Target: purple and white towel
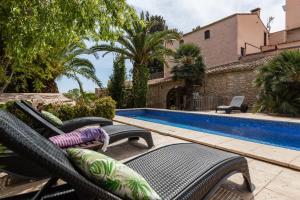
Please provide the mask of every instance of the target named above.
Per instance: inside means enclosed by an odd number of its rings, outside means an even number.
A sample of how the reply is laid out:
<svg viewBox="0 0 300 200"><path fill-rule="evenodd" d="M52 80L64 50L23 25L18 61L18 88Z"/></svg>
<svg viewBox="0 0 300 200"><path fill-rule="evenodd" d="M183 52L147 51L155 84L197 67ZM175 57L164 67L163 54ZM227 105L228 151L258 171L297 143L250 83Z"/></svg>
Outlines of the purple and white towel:
<svg viewBox="0 0 300 200"><path fill-rule="evenodd" d="M100 127L86 127L84 128L78 129L66 134L54 136L49 138L50 142L51 141L58 146L62 148L70 147L76 145L96 140L103 142L102 151L106 151L107 147L109 143L109 135L107 134L105 130Z"/></svg>

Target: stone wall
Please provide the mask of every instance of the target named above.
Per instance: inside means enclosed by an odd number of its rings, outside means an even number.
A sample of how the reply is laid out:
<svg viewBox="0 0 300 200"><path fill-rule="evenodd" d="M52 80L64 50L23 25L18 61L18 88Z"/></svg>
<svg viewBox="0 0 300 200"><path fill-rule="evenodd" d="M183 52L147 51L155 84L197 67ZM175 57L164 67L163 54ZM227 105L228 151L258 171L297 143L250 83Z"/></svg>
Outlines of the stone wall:
<svg viewBox="0 0 300 200"><path fill-rule="evenodd" d="M63 103L74 104L76 103L72 100L67 98L62 94L60 93L4 93L0 94L0 103L4 103L8 101L22 100L26 100L31 101L37 100L46 104L53 103Z"/></svg>
<svg viewBox="0 0 300 200"><path fill-rule="evenodd" d="M245 96L245 102L250 106L254 106L258 92L258 88L254 87L253 82L256 76L256 70L252 69L251 70L232 72L211 74L207 75L204 86L200 88L198 92L203 96L205 96L221 98L225 104L229 104L233 96L238 96L242 95ZM166 108L166 104L167 96L168 92L173 88L177 86L181 86L182 84L178 82L171 81L152 85L149 86L147 106L154 108Z"/></svg>
<svg viewBox="0 0 300 200"><path fill-rule="evenodd" d="M258 93L258 88L254 87L253 82L256 76L256 70L252 69L251 70L223 73L211 74L207 76L205 83L205 87L203 87L201 93L206 92L203 94L210 96L218 96L224 98L226 104L229 104L233 96L245 96L245 102L251 107L256 101L256 97Z"/></svg>
<svg viewBox="0 0 300 200"><path fill-rule="evenodd" d="M200 93L201 96L205 97L209 97L209 99L214 99L226 104L229 104L233 96L245 96L245 103L251 107L255 104L259 90L254 85L254 81L257 75L257 69L274 58L274 55L269 55L262 58L258 54L256 58L252 56L244 60L240 60L239 62L229 64L215 67L216 68L210 68L206 71L206 75L205 80L202 87L198 88L196 91ZM166 104L167 96L168 92L173 88L177 86L182 86L182 82L175 82L170 79L161 79L160 81L156 81L152 80L149 86L148 101L148 107L161 108L166 108ZM209 105L205 107L213 107L216 105L210 106Z"/></svg>
<svg viewBox="0 0 300 200"><path fill-rule="evenodd" d="M179 82L171 81L165 81L167 82L162 81L162 82L149 85L147 101L147 107L158 108L166 108L167 106L166 99L167 101L167 95L169 91L173 88L177 86L181 86L182 84L182 82L178 81Z"/></svg>

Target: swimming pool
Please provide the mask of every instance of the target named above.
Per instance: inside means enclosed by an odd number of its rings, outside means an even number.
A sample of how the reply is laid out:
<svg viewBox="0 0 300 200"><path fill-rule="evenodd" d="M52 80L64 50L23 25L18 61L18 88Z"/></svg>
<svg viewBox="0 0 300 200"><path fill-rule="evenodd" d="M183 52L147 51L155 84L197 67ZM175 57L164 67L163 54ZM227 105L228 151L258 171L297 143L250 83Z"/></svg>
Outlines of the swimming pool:
<svg viewBox="0 0 300 200"><path fill-rule="evenodd" d="M163 110L149 109L127 109L125 110L118 110L116 115L133 118L146 121L188 129L212 134L225 136L249 141L277 146L300 151L300 123L283 122L264 120L240 118L234 117L218 116L202 114L189 113Z"/></svg>

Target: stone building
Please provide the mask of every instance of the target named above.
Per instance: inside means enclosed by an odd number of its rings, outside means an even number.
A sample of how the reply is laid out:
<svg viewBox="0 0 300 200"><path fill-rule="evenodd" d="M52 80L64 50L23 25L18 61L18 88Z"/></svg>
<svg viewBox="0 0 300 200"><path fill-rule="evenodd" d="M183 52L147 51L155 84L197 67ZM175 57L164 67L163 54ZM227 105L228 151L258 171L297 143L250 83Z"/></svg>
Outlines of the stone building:
<svg viewBox="0 0 300 200"><path fill-rule="evenodd" d="M174 50L184 43L193 43L200 47L203 58L206 65L206 71L205 80L202 87L195 87L194 89L201 98L202 102L208 102L208 104L200 109L211 109L215 106L221 103L227 103L234 95L244 95L246 98L246 103L251 106L254 104L257 98L258 91L253 84L258 68L267 62L280 52L289 49L299 50L300 46L300 0L286 0L286 5L283 7L286 13L286 29L278 32L270 33L260 18L261 9L257 8L248 13L239 13L229 16L191 32L184 34L181 41L170 43L166 45ZM169 67L165 66L163 73L152 75L153 79L148 81L149 90L147 106L158 108L170 108L171 105L179 109L184 109L185 97L182 88L183 82L174 82L170 73L173 66L172 59L168 59Z"/></svg>

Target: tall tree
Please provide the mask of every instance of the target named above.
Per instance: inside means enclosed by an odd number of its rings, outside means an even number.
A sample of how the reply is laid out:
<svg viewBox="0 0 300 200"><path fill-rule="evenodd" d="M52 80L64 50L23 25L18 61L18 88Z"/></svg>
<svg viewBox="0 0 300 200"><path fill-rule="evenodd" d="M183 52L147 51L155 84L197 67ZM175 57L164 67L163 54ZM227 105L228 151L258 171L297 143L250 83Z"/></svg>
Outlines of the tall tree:
<svg viewBox="0 0 300 200"><path fill-rule="evenodd" d="M149 32L152 33L168 30L168 25L167 27L166 22L162 16L158 15L150 15L149 11L148 13L147 11L144 18L144 15L142 11L141 16L141 18L143 18L148 22L154 22L154 25L150 28ZM155 60L149 62L148 66L150 74L158 72L162 72L164 68L164 63L156 59L153 59Z"/></svg>
<svg viewBox="0 0 300 200"><path fill-rule="evenodd" d="M144 18L143 16L143 11L141 14L142 17L140 18L143 18L148 22L154 21L156 22L155 25L152 26L149 31L151 33L153 33L161 31L168 30L168 27L165 20L164 20L163 16L157 15L150 15L149 11L148 13L147 11Z"/></svg>
<svg viewBox="0 0 300 200"><path fill-rule="evenodd" d="M37 63L42 62L41 57L47 57L52 50L66 44L66 46L72 43L76 43L86 36L95 40L108 40L115 39L120 33L120 27L127 26L131 22L127 21L134 15L134 11L127 5L125 0L100 1L96 0L88 0L84 1L72 0L55 0L51 1L39 0L10 0L8 1L0 1L0 69L0 79L0 91L4 91L15 74L24 74L30 77L31 73L36 74L43 71ZM38 82L33 85L40 85L44 82ZM47 75L50 80L51 75Z"/></svg>
<svg viewBox="0 0 300 200"><path fill-rule="evenodd" d="M300 53L299 51L286 51L283 52L258 70L258 75L255 81L256 86L260 89L259 99L257 103L257 107L258 111L276 113L295 115L300 115Z"/></svg>
<svg viewBox="0 0 300 200"><path fill-rule="evenodd" d="M117 102L117 108L123 108L125 101L125 90L126 72L125 61L123 56L122 55L118 55L115 59L114 61L113 68L113 73L110 78L110 80L108 86L109 95Z"/></svg>
<svg viewBox="0 0 300 200"><path fill-rule="evenodd" d="M98 45L91 48L96 51L114 52L123 55L125 59L129 59L133 64L133 68L132 72L133 74L133 89L134 107L145 107L146 105L147 86L148 76L148 66L149 62L155 59L165 63L165 56L172 54L172 51L165 46L163 42L173 39L180 39L181 35L172 30L167 30L159 32L151 33L150 30L155 24L155 22L146 22L142 20L133 20L131 26L125 27L123 29L125 34L121 36L117 39L118 44L114 44L110 45L108 44Z"/></svg>
<svg viewBox="0 0 300 200"><path fill-rule="evenodd" d="M177 50L174 56L174 59L176 64L172 70L171 72L173 75L173 79L176 80L183 80L185 86L187 99L186 104L186 108L191 110L192 106L192 100L193 86L196 85L201 85L204 77L205 71L205 65L203 61L199 47L193 44L182 44Z"/></svg>

